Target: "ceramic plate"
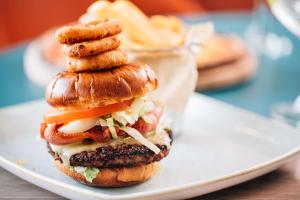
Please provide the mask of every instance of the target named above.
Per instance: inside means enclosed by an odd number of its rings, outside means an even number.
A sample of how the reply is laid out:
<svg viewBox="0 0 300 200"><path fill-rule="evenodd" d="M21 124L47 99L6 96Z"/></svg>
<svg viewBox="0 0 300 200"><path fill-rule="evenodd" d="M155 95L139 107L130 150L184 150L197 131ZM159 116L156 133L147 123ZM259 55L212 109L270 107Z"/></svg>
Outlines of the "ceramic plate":
<svg viewBox="0 0 300 200"><path fill-rule="evenodd" d="M72 180L56 170L52 162L52 158L47 152L44 141L36 141L40 121L47 105L42 101L38 101L5 108L0 111L0 166L30 182L48 190L68 198L77 199L179 199L193 197L234 185L259 176L275 169L296 156L300 151L300 134L291 127L264 118L237 108L203 96L194 94L189 102L184 120L184 132L181 137L176 138L169 156L161 162L161 169L159 173L146 183L131 187L116 189L99 189L82 185Z"/></svg>

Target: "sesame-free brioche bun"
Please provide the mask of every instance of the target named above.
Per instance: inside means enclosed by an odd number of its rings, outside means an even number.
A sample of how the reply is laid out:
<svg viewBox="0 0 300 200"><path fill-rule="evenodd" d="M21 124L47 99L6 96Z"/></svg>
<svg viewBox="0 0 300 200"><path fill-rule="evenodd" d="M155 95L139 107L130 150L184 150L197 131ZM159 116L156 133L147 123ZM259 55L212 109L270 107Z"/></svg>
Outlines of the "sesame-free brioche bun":
<svg viewBox="0 0 300 200"><path fill-rule="evenodd" d="M155 162L145 165L141 165L136 167L120 168L102 168L98 174L96 178L94 178L92 182L88 182L82 174L78 173L72 168L64 165L59 160L54 161L57 168L65 174L69 176L77 181L91 186L100 187L121 187L128 186L136 184L143 182L147 180L155 174L159 169L159 163Z"/></svg>
<svg viewBox="0 0 300 200"><path fill-rule="evenodd" d="M141 96L157 88L158 82L156 75L148 65L137 63L133 64L128 64L121 67L111 69L100 72L93 72L75 73L67 71L60 72L57 75L48 86L46 93L47 102L52 106L56 108L86 108L99 107L120 102L131 99L135 97Z"/></svg>

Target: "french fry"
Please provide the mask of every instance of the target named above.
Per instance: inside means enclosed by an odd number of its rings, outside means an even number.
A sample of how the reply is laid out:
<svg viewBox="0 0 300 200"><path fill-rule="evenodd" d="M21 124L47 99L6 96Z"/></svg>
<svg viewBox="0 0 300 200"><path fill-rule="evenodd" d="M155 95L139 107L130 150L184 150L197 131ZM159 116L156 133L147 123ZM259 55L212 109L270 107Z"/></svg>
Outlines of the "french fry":
<svg viewBox="0 0 300 200"><path fill-rule="evenodd" d="M104 13L102 12L109 12L109 11L111 8L112 3L108 1L104 0L100 1L96 1L88 8L87 12L90 13L97 14L99 12L100 15Z"/></svg>
<svg viewBox="0 0 300 200"><path fill-rule="evenodd" d="M127 34L122 34L122 47L129 48L167 48L171 47L180 46L184 42L185 32L183 26L178 18L174 16L155 16L150 18L145 15L139 8L129 1L125 0L118 0L112 3L108 1L97 1L91 5L88 9L87 13L80 18L80 22L86 23L104 18L115 18L119 20L123 24L124 32Z"/></svg>
<svg viewBox="0 0 300 200"><path fill-rule="evenodd" d="M122 42L121 44L121 48L128 49L141 49L145 48L142 44L134 41L130 39L128 35L127 36L126 32L122 32L120 35L120 37L119 37Z"/></svg>
<svg viewBox="0 0 300 200"><path fill-rule="evenodd" d="M153 26L158 29L167 29L179 34L181 34L184 32L183 27L183 25L179 18L171 15L167 16L157 15L153 15L155 16L151 16L150 19L149 19Z"/></svg>
<svg viewBox="0 0 300 200"><path fill-rule="evenodd" d="M114 10L118 12L120 16L120 20L122 20L125 27L125 30L128 34L132 40L136 41L145 45L148 47L154 47L154 48L162 44L164 44L164 41L159 36L155 30L151 25L148 19L135 5L128 1L117 1L115 2L114 2L112 6L113 6Z"/></svg>

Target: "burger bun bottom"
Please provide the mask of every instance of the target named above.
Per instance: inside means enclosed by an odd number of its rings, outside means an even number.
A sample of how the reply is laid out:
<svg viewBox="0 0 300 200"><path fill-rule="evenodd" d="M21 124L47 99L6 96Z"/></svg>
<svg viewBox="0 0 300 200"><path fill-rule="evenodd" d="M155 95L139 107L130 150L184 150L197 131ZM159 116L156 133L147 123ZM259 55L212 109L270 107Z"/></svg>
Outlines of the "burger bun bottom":
<svg viewBox="0 0 300 200"><path fill-rule="evenodd" d="M123 187L137 184L146 181L156 173L159 169L159 164L156 162L150 163L150 164L127 168L102 168L98 174L96 178L94 178L92 182L87 181L83 175L77 172L71 167L66 166L62 163L59 160L54 161L57 168L65 174L77 181L84 184L96 187Z"/></svg>

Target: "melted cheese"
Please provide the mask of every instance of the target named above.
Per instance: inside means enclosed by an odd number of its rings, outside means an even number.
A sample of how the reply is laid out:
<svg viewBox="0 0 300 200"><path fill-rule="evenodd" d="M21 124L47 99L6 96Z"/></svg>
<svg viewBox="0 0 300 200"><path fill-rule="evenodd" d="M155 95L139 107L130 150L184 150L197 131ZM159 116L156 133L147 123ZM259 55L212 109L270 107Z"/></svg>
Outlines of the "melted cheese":
<svg viewBox="0 0 300 200"><path fill-rule="evenodd" d="M121 138L113 140L112 139L110 143L98 143L86 144L80 143L65 145L56 145L50 144L52 150L59 155L65 165L69 166L69 160L72 155L85 151L95 151L97 148L111 145L112 146L116 146L122 144L139 144L134 138L128 137L126 138ZM147 140L154 144L165 145L166 145L169 149L170 147L171 140L167 132L162 129L156 129L160 131L149 133L145 136Z"/></svg>

